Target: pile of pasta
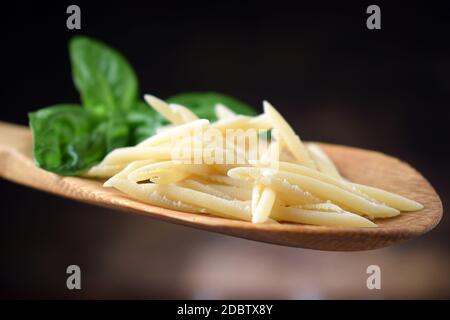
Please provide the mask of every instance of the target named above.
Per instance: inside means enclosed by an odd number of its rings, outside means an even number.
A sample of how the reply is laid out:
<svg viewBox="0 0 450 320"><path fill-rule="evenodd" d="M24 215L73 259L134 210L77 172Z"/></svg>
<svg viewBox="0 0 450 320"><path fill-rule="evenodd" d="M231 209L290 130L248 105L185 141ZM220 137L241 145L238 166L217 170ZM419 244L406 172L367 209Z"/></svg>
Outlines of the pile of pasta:
<svg viewBox="0 0 450 320"><path fill-rule="evenodd" d="M278 111L267 101L263 102L264 113L255 117L238 115L222 104L215 105L215 110L218 120L212 123L205 119L200 119L186 107L167 103L151 95L145 95L146 102L171 123L159 129L157 133L135 146L116 149L107 155L102 162L89 170L86 175L90 177L110 178L104 183L104 187L113 187L134 198L149 204L179 211L210 215L259 223L269 223L290 222L326 226L363 227L377 227L373 220L377 218L387 218L399 215L401 211L415 211L424 208L420 203L380 189L350 182L342 177L331 159L316 144L304 143ZM186 137L203 147L207 142L196 133L212 129L223 133L236 128L272 131L277 133L268 139L267 147L253 159L243 158L240 164L188 163L173 159L174 144L178 142L173 137ZM226 152L244 153L250 150L238 150L235 145L226 145ZM267 162L268 155L275 152L278 157Z"/></svg>

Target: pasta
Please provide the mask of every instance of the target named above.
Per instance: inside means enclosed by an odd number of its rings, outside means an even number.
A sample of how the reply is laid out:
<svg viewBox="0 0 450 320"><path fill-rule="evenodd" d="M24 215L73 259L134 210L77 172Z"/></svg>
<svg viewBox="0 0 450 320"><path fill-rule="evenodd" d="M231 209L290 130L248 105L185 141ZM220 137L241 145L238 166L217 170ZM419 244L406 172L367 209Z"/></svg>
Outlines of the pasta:
<svg viewBox="0 0 450 320"><path fill-rule="evenodd" d="M415 211L424 208L420 203L381 189L350 182L342 177L334 163L318 145L310 143L304 144L281 114L267 101L263 101L264 113L255 117L239 115L223 104L215 105L214 110L218 120L212 123L205 119L200 119L189 109L181 105L168 103L151 95L144 95L147 103L171 123L159 129L157 133L133 147L119 148L108 154L101 163L90 169L85 175L92 177L109 178L103 186L113 187L141 201L166 208L200 214L208 214L224 218L260 223L290 222L323 226L348 227L377 227L375 219L394 217L405 211ZM271 130L269 139L261 134Z"/></svg>
<svg viewBox="0 0 450 320"><path fill-rule="evenodd" d="M144 98L147 103L164 117L168 120L173 124L180 124L190 122L183 118L183 114L189 117L191 113L195 121L197 117L185 107L173 104L169 105L164 101L157 98L151 95L145 95Z"/></svg>
<svg viewBox="0 0 450 320"><path fill-rule="evenodd" d="M198 120L198 118L192 111L185 107L177 104L169 104L169 108L176 114L177 114L180 121L182 123L192 122L193 121Z"/></svg>
<svg viewBox="0 0 450 320"><path fill-rule="evenodd" d="M349 212L328 212L311 210L289 207L276 207L271 215L275 220L293 222L316 225L350 227L377 227L377 225L371 221L353 213Z"/></svg>
<svg viewBox="0 0 450 320"><path fill-rule="evenodd" d="M276 198L276 192L269 187L264 187L258 199L257 203L253 207L253 198L252 201L252 223L261 223L266 221L269 217L275 202Z"/></svg>
<svg viewBox="0 0 450 320"><path fill-rule="evenodd" d="M280 181L286 181L294 186L298 186L304 190L308 190L313 194L322 199L327 199L333 202L354 210L359 213L372 217L392 217L397 215L401 212L395 209L382 204L371 201L361 196L338 187L330 183L326 183L318 179L315 179L307 176L284 171L271 169L259 168L240 167L232 169L228 172L228 176L238 179L253 179L266 185L271 187L273 179ZM295 193L292 191L286 191L290 193Z"/></svg>
<svg viewBox="0 0 450 320"><path fill-rule="evenodd" d="M370 196L387 205L395 208L401 211L417 211L423 209L423 205L415 201L387 191L373 187L357 184L354 183L353 185L360 190Z"/></svg>
<svg viewBox="0 0 450 320"><path fill-rule="evenodd" d="M213 188L222 192L226 194L230 197L236 199L245 201L246 200L251 200L252 198L252 192L253 191L248 188L239 187L215 184L210 184L209 186L213 187Z"/></svg>
<svg viewBox="0 0 450 320"><path fill-rule="evenodd" d="M209 125L209 121L205 119L198 119L200 120L193 121L179 126L171 127L164 131L159 134L152 136L145 140L141 142L137 145L139 147L154 146L169 142L175 138L173 137L179 137L190 136L197 131L197 133L201 132Z"/></svg>
<svg viewBox="0 0 450 320"><path fill-rule="evenodd" d="M257 130L257 129L262 130L267 130L272 127L271 123L268 121L266 117L253 117L238 115L232 118L227 118L221 119L216 122L212 124L212 128L224 131L228 129L240 129L244 130L249 128Z"/></svg>
<svg viewBox="0 0 450 320"><path fill-rule="evenodd" d="M215 196L225 199L229 200L233 200L235 198L231 196L231 195L216 188L212 185L195 180L189 179L186 180L180 183L180 185L197 191L208 193ZM246 199L240 199L243 200L248 200Z"/></svg>
<svg viewBox="0 0 450 320"><path fill-rule="evenodd" d="M311 159L310 156L302 142L291 127L269 102L265 101L263 102L264 108L264 112L268 116L273 127L278 130L283 140L285 141L288 148L298 162L307 166L314 168L316 166Z"/></svg>
<svg viewBox="0 0 450 320"><path fill-rule="evenodd" d="M219 120L230 119L234 118L237 115L234 112L224 105L219 103L215 105L215 113L217 117Z"/></svg>
<svg viewBox="0 0 450 320"><path fill-rule="evenodd" d="M309 144L308 143L307 148L312 158L316 164L319 171L339 179L343 179L342 178L333 162L331 160L316 144Z"/></svg>
<svg viewBox="0 0 450 320"><path fill-rule="evenodd" d="M171 160L148 164L138 168L128 174L128 179L136 182L148 180L151 182L165 184L182 180L194 173L199 173L208 174L209 170L206 166L193 164L189 165L185 165L180 161L176 161Z"/></svg>

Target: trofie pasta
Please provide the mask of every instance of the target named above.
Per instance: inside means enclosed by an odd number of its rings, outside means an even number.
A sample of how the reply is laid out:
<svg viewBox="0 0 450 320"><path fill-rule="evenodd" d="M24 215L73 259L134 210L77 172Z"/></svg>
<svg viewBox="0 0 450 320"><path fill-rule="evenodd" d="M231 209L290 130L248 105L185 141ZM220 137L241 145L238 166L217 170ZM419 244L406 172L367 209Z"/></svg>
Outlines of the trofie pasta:
<svg viewBox="0 0 450 320"><path fill-rule="evenodd" d="M394 217L406 211L415 211L424 208L420 203L380 189L351 182L342 177L333 162L318 145L304 143L278 111L267 101L263 102L264 114L255 117L236 114L224 104L216 104L214 110L218 120L214 122L198 118L190 109L178 104L170 104L151 95L145 95L146 102L170 122L154 135L133 147L119 148L108 154L101 163L87 171L86 176L108 178L104 187L113 187L143 202L172 209L200 214L208 214L230 219L235 219L258 223L290 222L326 226L359 227L377 227L374 219Z"/></svg>

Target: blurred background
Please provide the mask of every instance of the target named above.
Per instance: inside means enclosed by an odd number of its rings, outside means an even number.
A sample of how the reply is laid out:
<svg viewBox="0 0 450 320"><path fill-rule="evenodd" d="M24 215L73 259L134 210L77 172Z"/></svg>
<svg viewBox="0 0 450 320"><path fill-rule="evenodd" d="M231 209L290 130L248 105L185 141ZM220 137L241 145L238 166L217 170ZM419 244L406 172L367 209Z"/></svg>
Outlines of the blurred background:
<svg viewBox="0 0 450 320"><path fill-rule="evenodd" d="M183 91L217 91L232 95L261 109L262 99L268 99L286 116L304 140L316 140L378 150L406 160L426 176L441 196L445 210L450 196L449 151L448 135L450 82L449 7L443 1L347 2L326 3L263 1L253 2L137 2L128 0L115 3L98 1L80 1L82 30L76 32L66 29L68 1L3 4L0 20L1 47L1 120L27 125L27 112L61 102L78 102L79 98L72 83L67 48L69 38L78 33L98 38L122 52L136 69L143 92L165 97ZM277 246L215 234L73 202L0 180L0 298L181 298L380 299L450 298L450 222L446 214L435 230L417 239L384 249L362 252L325 252ZM82 291L66 290L66 266L78 264L82 271ZM366 268L374 263L382 269L382 290L368 290ZM381 9L381 30L368 31L366 7L377 3Z"/></svg>

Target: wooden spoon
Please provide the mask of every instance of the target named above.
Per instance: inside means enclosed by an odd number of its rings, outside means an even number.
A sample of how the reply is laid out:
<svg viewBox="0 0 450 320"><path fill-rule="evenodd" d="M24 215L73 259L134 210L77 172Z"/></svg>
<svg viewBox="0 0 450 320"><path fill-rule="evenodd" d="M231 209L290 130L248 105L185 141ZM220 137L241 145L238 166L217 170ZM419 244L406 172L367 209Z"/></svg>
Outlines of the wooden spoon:
<svg viewBox="0 0 450 320"><path fill-rule="evenodd" d="M132 213L138 213L166 221L249 239L282 245L323 250L335 250L346 251L375 249L386 246L424 234L437 225L442 216L442 204L434 189L423 176L407 164L395 158L377 152L337 145L320 144L335 162L344 177L355 182L382 188L416 200L426 207L421 211L406 213L394 218L376 220L379 228L328 227L286 223L262 225L210 216L180 212L154 206L137 201L114 189L102 187L103 181L74 177L62 177L38 168L33 162L31 152L32 145L31 132L27 127L0 122L0 176L11 181L76 200Z"/></svg>

